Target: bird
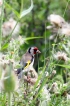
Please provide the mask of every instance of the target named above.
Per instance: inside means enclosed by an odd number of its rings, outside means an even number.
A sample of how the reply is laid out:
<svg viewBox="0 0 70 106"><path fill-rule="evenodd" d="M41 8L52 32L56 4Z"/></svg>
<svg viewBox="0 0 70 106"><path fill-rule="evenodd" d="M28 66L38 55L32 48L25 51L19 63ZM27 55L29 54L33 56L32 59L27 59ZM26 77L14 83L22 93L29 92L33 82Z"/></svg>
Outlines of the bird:
<svg viewBox="0 0 70 106"><path fill-rule="evenodd" d="M41 53L39 49L38 48L34 46L35 47L29 47L25 54L23 54L21 60L20 58L20 63L22 67L17 69L17 75L21 73L21 74L25 72L28 72L31 68L32 67L33 67L35 56L37 54Z"/></svg>

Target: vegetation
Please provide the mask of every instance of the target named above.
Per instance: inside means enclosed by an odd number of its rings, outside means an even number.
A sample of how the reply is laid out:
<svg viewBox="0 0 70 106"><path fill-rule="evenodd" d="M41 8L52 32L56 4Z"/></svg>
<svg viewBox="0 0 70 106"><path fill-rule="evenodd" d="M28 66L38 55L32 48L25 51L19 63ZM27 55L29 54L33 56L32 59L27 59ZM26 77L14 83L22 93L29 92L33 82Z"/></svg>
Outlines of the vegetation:
<svg viewBox="0 0 70 106"><path fill-rule="evenodd" d="M30 0L4 0L0 0L0 106L70 106L70 22L70 0L61 0L63 1L57 0ZM41 52L41 54L40 55L36 55L35 60L34 66L29 72L25 73L21 79L19 80L17 75L16 74L16 69L20 67L19 63L22 56L30 46L37 46ZM30 80L26 79L30 76Z"/></svg>

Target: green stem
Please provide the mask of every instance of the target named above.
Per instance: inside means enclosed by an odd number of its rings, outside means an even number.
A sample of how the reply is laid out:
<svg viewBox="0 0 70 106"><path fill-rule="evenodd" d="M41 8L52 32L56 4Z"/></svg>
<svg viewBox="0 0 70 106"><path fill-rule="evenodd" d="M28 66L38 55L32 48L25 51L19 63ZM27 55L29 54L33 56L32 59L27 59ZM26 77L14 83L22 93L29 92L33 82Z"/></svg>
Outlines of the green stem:
<svg viewBox="0 0 70 106"><path fill-rule="evenodd" d="M46 57L46 42L47 44L46 39L46 21L45 23L45 48L44 59L44 67L46 63L45 59Z"/></svg>
<svg viewBox="0 0 70 106"><path fill-rule="evenodd" d="M4 0L1 8L1 12L0 21L0 49L1 51L2 39L2 27L3 19L4 7Z"/></svg>
<svg viewBox="0 0 70 106"><path fill-rule="evenodd" d="M8 92L8 106L12 106L12 93L10 92Z"/></svg>
<svg viewBox="0 0 70 106"><path fill-rule="evenodd" d="M21 0L21 4L20 13L20 15L23 10L23 2L25 1Z"/></svg>

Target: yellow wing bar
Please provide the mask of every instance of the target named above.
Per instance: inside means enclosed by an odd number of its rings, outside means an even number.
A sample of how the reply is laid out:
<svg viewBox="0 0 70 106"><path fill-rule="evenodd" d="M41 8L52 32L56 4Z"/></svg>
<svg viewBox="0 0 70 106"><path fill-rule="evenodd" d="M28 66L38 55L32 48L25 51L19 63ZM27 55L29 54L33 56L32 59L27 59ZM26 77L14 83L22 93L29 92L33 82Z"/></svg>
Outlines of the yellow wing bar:
<svg viewBox="0 0 70 106"><path fill-rule="evenodd" d="M23 68L25 69L26 68L30 65L31 61L30 60L25 64L27 65Z"/></svg>

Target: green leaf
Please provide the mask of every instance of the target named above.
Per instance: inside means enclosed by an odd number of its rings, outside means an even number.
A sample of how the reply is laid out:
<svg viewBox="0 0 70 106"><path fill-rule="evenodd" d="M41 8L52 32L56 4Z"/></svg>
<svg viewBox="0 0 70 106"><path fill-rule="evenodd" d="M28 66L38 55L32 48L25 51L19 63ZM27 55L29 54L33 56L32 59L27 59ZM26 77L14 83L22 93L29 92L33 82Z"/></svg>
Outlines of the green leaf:
<svg viewBox="0 0 70 106"><path fill-rule="evenodd" d="M2 46L1 50L4 50L8 48L9 43L7 43L3 46Z"/></svg>
<svg viewBox="0 0 70 106"><path fill-rule="evenodd" d="M56 64L54 65L59 66L70 69L70 66L68 65L66 65Z"/></svg>
<svg viewBox="0 0 70 106"><path fill-rule="evenodd" d="M15 15L19 18L20 15L19 14L13 7L6 2L5 3L5 4L9 9L13 11Z"/></svg>
<svg viewBox="0 0 70 106"><path fill-rule="evenodd" d="M26 41L34 39L44 38L42 37L29 37L25 38Z"/></svg>
<svg viewBox="0 0 70 106"><path fill-rule="evenodd" d="M27 10L23 10L20 15L20 18L24 17L26 15L31 12L31 11L33 8L33 0L31 0L31 5Z"/></svg>

